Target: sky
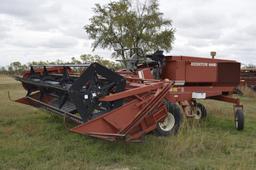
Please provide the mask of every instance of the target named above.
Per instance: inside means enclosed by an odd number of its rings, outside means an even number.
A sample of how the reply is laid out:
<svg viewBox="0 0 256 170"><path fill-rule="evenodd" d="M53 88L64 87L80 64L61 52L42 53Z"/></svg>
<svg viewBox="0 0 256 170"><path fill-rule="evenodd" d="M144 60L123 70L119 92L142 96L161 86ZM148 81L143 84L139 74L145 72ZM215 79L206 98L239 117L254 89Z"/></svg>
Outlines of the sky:
<svg viewBox="0 0 256 170"><path fill-rule="evenodd" d="M78 57L82 54L97 54L103 57L110 58L111 54L111 50L97 48L93 53L91 47L92 41L88 37L83 29L85 25L89 24L89 20L93 15L93 9L95 3L104 4L111 1L101 0L71 0L0 0L0 66L5 66L14 61L19 61L23 63L42 60L54 61L58 59L65 61L69 61L73 57ZM256 64L256 0L159 0L160 10L164 14L164 18L171 19L173 28L175 28L175 39L172 51L164 53L167 55L183 55L209 57L212 50L217 52L217 58L234 59L245 64Z"/></svg>

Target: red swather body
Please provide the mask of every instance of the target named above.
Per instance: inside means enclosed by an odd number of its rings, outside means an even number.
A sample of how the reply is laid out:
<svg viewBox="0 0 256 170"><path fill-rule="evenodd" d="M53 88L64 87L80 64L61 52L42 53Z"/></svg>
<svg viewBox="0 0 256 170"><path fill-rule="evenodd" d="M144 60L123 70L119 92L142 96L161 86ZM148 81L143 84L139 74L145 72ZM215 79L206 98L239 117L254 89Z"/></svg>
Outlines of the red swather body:
<svg viewBox="0 0 256 170"><path fill-rule="evenodd" d="M181 119L181 111L187 117L199 119L205 118L207 112L204 106L196 101L200 99L213 99L228 102L234 104L235 118L235 125L238 130L243 129L244 120L242 112L243 108L238 99L229 96L240 81L240 63L235 61L183 56L164 56L160 54L155 54L147 57L152 59L148 62L136 65L136 69L124 69L114 72L96 63L88 65L80 65L79 67L86 67L85 71L79 76L70 69L77 66L73 65L43 66L43 71L33 67L22 77L17 77L17 80L21 81L27 92L27 96L16 101L18 102L45 108L61 115L68 117L80 124L70 130L74 132L99 138L113 141L118 139L122 139L126 141L138 141L146 134L152 131L164 136L177 133Z"/></svg>

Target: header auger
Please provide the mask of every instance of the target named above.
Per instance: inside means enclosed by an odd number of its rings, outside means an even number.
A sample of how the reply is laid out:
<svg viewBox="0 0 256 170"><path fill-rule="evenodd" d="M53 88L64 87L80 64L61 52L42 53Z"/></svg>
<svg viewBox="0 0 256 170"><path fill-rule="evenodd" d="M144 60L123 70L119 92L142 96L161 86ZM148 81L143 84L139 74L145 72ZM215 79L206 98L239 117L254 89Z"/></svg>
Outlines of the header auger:
<svg viewBox="0 0 256 170"><path fill-rule="evenodd" d="M16 79L21 82L24 88L28 92L26 96L15 101L37 107L41 107L63 116L67 117L79 124L70 131L82 134L112 141L118 140L131 141L140 141L145 134L154 131L160 135L165 136L177 133L181 124L182 114L189 118L204 119L207 114L206 108L201 104L197 102L200 99L211 99L234 103L235 126L238 130L242 130L244 126L244 121L243 108L238 99L233 98L229 96L240 82L240 63L234 61L194 57L174 56L164 56L162 52L158 51L152 55L145 56L146 59L140 60L134 55L128 62L129 68L113 71L97 63L90 63L75 65L69 64L63 65L33 66L21 76L17 76ZM83 72L77 72L78 68L83 69Z"/></svg>

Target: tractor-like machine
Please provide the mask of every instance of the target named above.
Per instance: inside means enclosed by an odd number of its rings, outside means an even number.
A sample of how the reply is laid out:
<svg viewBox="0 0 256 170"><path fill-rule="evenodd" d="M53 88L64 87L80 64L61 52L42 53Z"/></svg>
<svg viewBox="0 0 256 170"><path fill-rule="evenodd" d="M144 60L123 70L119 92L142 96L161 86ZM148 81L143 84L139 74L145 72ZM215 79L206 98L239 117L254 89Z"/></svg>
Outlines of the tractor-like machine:
<svg viewBox="0 0 256 170"><path fill-rule="evenodd" d="M17 76L16 80L20 81L27 92L26 96L15 101L36 107L44 108L71 120L78 125L70 129L72 132L112 141L121 140L128 141L141 141L143 136L153 131L157 134L163 136L171 135L177 133L181 125L182 114L189 118L194 118L199 120L204 119L207 115L207 109L197 100L204 99L212 99L227 102L234 105L234 109L235 127L239 130L244 129L244 119L243 108L239 100L230 96L235 88L240 82L240 63L235 61L227 60L182 56L164 56L162 51L157 51L152 55L148 55L142 60L135 56L125 62L127 62L127 68L114 71L104 66L97 63L88 63L76 65L69 64L57 65L41 65L33 66L21 76ZM83 69L82 73L75 71Z"/></svg>

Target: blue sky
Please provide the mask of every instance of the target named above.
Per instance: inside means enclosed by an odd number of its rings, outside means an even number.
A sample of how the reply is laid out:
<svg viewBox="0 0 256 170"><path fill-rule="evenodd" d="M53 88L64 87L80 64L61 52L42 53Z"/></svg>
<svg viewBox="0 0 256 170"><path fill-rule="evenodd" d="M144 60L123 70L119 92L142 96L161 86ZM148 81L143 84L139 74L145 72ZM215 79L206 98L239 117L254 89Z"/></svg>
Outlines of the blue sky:
<svg viewBox="0 0 256 170"><path fill-rule="evenodd" d="M111 50L98 49L92 52L91 45L92 41L88 39L88 37L82 27L89 23L89 19L93 14L93 8L95 3L105 4L109 1L101 0L88 1L80 0L14 0L1 0L0 9L0 65L4 66L14 61L20 61L24 63L37 60L46 60L53 61L59 59L67 61L72 57L77 57L84 53L93 53L101 56L110 58ZM171 55L187 55L208 57L211 50L217 51L217 58L234 59L246 64L256 64L256 1L252 0L174 0L160 0L160 10L164 13L164 17L173 20L173 26L176 30L176 39L174 43L173 50L167 53Z"/></svg>

